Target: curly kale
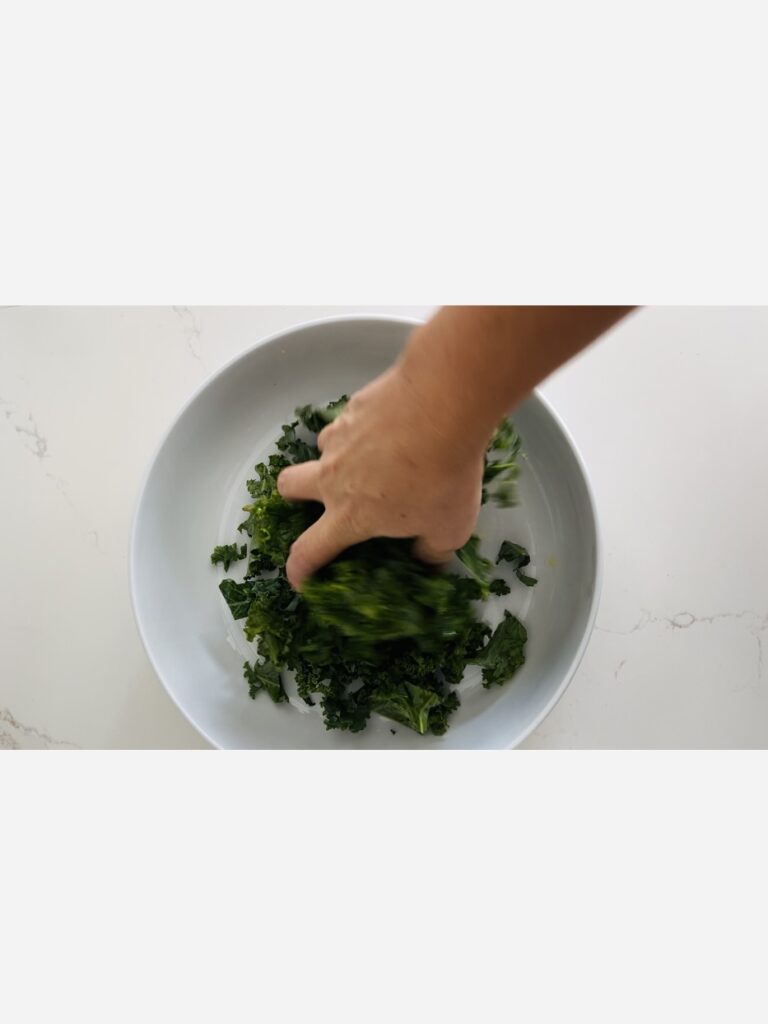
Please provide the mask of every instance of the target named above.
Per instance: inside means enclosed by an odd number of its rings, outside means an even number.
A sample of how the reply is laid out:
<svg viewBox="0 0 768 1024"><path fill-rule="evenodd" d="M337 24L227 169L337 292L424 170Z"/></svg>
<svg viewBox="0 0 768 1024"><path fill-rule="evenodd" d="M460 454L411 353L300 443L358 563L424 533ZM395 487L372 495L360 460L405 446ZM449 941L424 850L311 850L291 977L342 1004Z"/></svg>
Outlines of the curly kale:
<svg viewBox="0 0 768 1024"><path fill-rule="evenodd" d="M267 660L250 665L247 661L244 665L244 676L248 684L250 697L254 700L260 691L265 690L275 703L287 702L288 698L283 687L280 673L278 668Z"/></svg>
<svg viewBox="0 0 768 1024"><path fill-rule="evenodd" d="M220 546L215 547L211 557L211 564L223 564L224 571L228 572L231 564L236 561L244 559L247 553L247 545L238 546L236 543Z"/></svg>
<svg viewBox="0 0 768 1024"><path fill-rule="evenodd" d="M288 466L319 458L314 436L342 412L347 400L345 396L323 408L306 406L296 410L296 420L284 426L276 443L277 451L255 467L255 477L246 483L251 502L243 507L248 516L238 528L247 535L248 544L216 547L211 560L228 570L230 563L247 558L247 570L241 582L225 578L219 587L234 619L243 621L246 639L257 643L260 659L243 667L251 698L265 690L276 704L287 701L282 672L293 672L299 697L309 705L319 704L326 728L358 732L365 728L374 713L424 734L443 735L460 703L456 689L468 664L480 664L485 687L503 684L523 665L526 630L509 612L495 632L476 616L476 602L510 592L505 580L491 578L493 564L480 551L480 539L474 535L457 554L469 575L435 571L412 557L410 541L378 538L348 549L295 592L288 583L284 567L292 544L323 512L319 503L287 503L277 491L277 476ZM514 504L520 440L512 424L505 420L495 434L487 453L483 495L503 506ZM523 583L529 578L519 572L530 561L524 549L505 541L497 561L508 561Z"/></svg>
<svg viewBox="0 0 768 1024"><path fill-rule="evenodd" d="M295 413L306 429L315 434L319 434L323 428L335 420L343 411L349 400L347 395L343 395L337 400L330 403L325 407L317 407L309 405L295 409Z"/></svg>

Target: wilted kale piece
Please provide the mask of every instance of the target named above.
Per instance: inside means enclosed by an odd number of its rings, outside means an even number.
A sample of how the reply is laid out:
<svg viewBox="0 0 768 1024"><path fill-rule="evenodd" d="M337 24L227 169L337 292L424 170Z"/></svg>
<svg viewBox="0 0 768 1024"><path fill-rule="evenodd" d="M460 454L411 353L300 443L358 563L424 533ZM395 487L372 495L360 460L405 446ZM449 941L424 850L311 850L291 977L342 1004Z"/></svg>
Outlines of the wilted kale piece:
<svg viewBox="0 0 768 1024"><path fill-rule="evenodd" d="M483 684L487 689L492 685L501 685L509 680L519 669L524 664L525 658L524 650L527 639L527 631L520 621L508 611L505 610L503 620L497 627L487 645L473 660L482 666Z"/></svg>
<svg viewBox="0 0 768 1024"><path fill-rule="evenodd" d="M504 579L497 578L492 580L489 586L489 593L495 596L503 596L510 593L511 589Z"/></svg>
<svg viewBox="0 0 768 1024"><path fill-rule="evenodd" d="M497 559L497 564L502 561L508 562L520 582L529 587L535 586L538 581L522 572L525 567L530 564L530 557L526 549L521 546L505 540L501 545Z"/></svg>

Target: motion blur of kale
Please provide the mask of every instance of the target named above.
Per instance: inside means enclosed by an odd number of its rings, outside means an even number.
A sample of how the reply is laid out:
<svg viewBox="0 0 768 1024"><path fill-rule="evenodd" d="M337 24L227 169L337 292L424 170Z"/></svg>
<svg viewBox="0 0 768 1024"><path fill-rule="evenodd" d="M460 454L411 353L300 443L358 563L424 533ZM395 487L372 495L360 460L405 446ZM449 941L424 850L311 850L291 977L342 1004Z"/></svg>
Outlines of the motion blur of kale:
<svg viewBox="0 0 768 1024"><path fill-rule="evenodd" d="M504 420L497 429L487 450L484 470L482 499L483 503L490 499L500 507L511 507L517 504L517 494L516 485L520 471L518 459L521 452L522 440L511 420Z"/></svg>
<svg viewBox="0 0 768 1024"><path fill-rule="evenodd" d="M435 571L412 557L410 541L377 538L348 549L295 592L288 583L284 567L292 544L324 511L319 503L288 503L277 492L277 477L284 467L319 458L314 436L341 413L348 398L343 397L325 407L306 406L296 410L296 420L284 426L276 444L277 452L255 467L255 477L246 483L252 502L244 507L247 517L238 529L249 537L248 551L236 544L217 547L211 560L227 569L232 561L248 558L243 580L223 579L219 588L235 619L244 620L245 637L258 645L259 660L245 665L244 674L253 699L265 690L276 703L287 701L281 671L293 671L299 697L309 705L320 704L326 728L360 732L374 712L423 734L444 735L460 702L456 689L468 664L481 664L485 687L507 682L523 664L526 630L509 611L495 632L476 616L476 602L510 592L505 580L491 578L492 562L481 554L479 537L473 536L457 556L471 575ZM483 483L483 500L490 499L504 507L514 504L521 441L511 422L502 422L489 447ZM516 562L511 568L518 571L526 562Z"/></svg>

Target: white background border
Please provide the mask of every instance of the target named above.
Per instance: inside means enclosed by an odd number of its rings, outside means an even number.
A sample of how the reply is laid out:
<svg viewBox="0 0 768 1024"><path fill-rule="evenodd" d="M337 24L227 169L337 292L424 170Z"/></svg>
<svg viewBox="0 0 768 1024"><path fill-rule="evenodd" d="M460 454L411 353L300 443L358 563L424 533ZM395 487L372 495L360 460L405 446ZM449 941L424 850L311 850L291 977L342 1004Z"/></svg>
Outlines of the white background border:
<svg viewBox="0 0 768 1024"><path fill-rule="evenodd" d="M765 27L759 3L427 3L139 3L31 2L4 11L0 25L0 91L3 119L0 301L13 302L432 303L447 301L730 303L766 301ZM765 756L756 754L460 755L453 758L174 754L7 755L0 766L3 1011L9 1021L185 1021L414 1020L765 1021L764 922L766 917Z"/></svg>

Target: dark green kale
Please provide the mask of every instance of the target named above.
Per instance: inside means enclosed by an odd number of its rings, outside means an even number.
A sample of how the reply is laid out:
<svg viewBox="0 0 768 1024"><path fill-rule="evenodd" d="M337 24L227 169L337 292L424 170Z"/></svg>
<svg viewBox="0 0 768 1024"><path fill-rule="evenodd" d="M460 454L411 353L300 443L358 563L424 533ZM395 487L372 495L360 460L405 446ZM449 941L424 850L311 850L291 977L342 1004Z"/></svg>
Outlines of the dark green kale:
<svg viewBox="0 0 768 1024"><path fill-rule="evenodd" d="M283 687L280 672L276 666L265 660L261 662L257 662L252 665L246 661L244 665L244 676L248 684L250 697L254 700L260 691L265 690L275 703L287 702L288 698Z"/></svg>
<svg viewBox="0 0 768 1024"><path fill-rule="evenodd" d="M280 472L292 464L284 454L271 454L266 463L258 463L255 468L256 478L247 481L247 488L252 498L257 499L273 494L277 489L277 478ZM241 524L241 529L245 527L245 524Z"/></svg>
<svg viewBox="0 0 768 1024"><path fill-rule="evenodd" d="M225 579L220 583L219 588L226 601L235 620L246 618L252 601L251 584L247 582L238 583L230 579Z"/></svg>
<svg viewBox="0 0 768 1024"><path fill-rule="evenodd" d="M486 647L472 661L482 666L483 686L488 688L492 685L501 685L508 681L519 669L524 664L525 656L524 650L527 639L527 631L520 621L505 609L503 621L498 625Z"/></svg>
<svg viewBox="0 0 768 1024"><path fill-rule="evenodd" d="M317 459L320 455L316 446L309 443L297 435L296 429L299 425L298 420L288 425L284 425L282 429L283 433L276 443L278 449L292 464L296 464Z"/></svg>
<svg viewBox="0 0 768 1024"><path fill-rule="evenodd" d="M228 545L216 546L211 556L211 560L212 564L222 564L225 572L229 571L230 565L234 562L245 558L247 553L247 545L239 546L233 543Z"/></svg>
<svg viewBox="0 0 768 1024"><path fill-rule="evenodd" d="M347 394L323 407L308 405L296 409L295 413L303 425L310 431L316 434L320 433L322 429L338 417L341 413L349 400Z"/></svg>
<svg viewBox="0 0 768 1024"><path fill-rule="evenodd" d="M251 540L249 575L271 570L284 566L291 546L295 539L322 514L322 507L316 503L289 503L282 498L277 489L277 479L281 471L292 463L285 453L269 456L268 462L256 465L256 477L246 483L254 502L243 507L249 516L238 528L247 533ZM295 462L301 461L300 456L306 453L298 446L306 444L295 440L292 424L284 427L281 439ZM317 458L316 448L311 458Z"/></svg>
<svg viewBox="0 0 768 1024"><path fill-rule="evenodd" d="M334 688L325 693L321 702L326 729L337 729L353 732L362 731L366 726L372 710L370 694L366 689L362 688L350 692L341 688Z"/></svg>
<svg viewBox="0 0 768 1024"><path fill-rule="evenodd" d="M263 573L271 572L277 569L277 565L267 553L254 548L249 555L248 568L246 579L250 579Z"/></svg>
<svg viewBox="0 0 768 1024"><path fill-rule="evenodd" d="M250 602L245 627L246 638L252 642L258 638L260 651L265 654L272 662L281 667L289 663L293 650L296 621L295 613L299 607L300 597L292 589L284 576L250 581Z"/></svg>
<svg viewBox="0 0 768 1024"><path fill-rule="evenodd" d="M286 502L276 490L272 494L263 497L254 503L244 507L244 511L250 513L245 528L251 538L253 548L262 556L278 567L284 566L291 546L298 536L306 530L321 514L323 508L315 503L298 504Z"/></svg>
<svg viewBox="0 0 768 1024"><path fill-rule="evenodd" d="M490 583L489 590L490 594L497 596L503 596L508 594L512 591L507 582L500 578L496 578Z"/></svg>
<svg viewBox="0 0 768 1024"><path fill-rule="evenodd" d="M538 581L521 571L530 564L531 559L526 549L521 546L505 540L501 545L497 559L497 564L502 561L508 562L520 582L529 587L535 586Z"/></svg>
<svg viewBox="0 0 768 1024"><path fill-rule="evenodd" d="M450 716L460 705L460 701L458 696L454 690L446 693L439 705L431 709L429 715L429 727L430 731L433 735L440 736L444 735L449 726L448 720Z"/></svg>
<svg viewBox="0 0 768 1024"><path fill-rule="evenodd" d="M472 622L473 614L458 577L433 571L411 556L409 542L378 539L353 547L302 586L302 595L314 619L325 626L332 627L349 641L348 648L355 658L379 660L375 649L381 642L410 638L415 646L424 650L437 649L456 636Z"/></svg>
<svg viewBox="0 0 768 1024"><path fill-rule="evenodd" d="M441 704L440 695L436 692L405 681L380 687L375 693L372 703L373 710L385 717L407 726L424 735L429 729L431 712Z"/></svg>
<svg viewBox="0 0 768 1024"><path fill-rule="evenodd" d="M265 689L276 703L285 701L281 670L293 671L299 696L310 706L319 702L326 728L355 732L363 730L374 712L422 733L444 734L460 700L453 687L459 683L468 663L482 664L485 686L506 681L522 663L525 631L519 622L505 620L495 633L475 615L475 602L510 591L504 580L491 580L492 563L480 553L478 537L472 537L458 555L471 576L437 572L412 557L410 540L373 539L344 552L295 592L288 583L284 567L292 543L323 511L318 503L287 503L277 491L277 478L285 467L319 457L313 438L301 436L302 428L314 435L343 411L346 397L323 408L305 407L296 411L297 420L284 426L274 454L256 466L255 477L246 483L252 502L244 507L248 517L239 528L250 538L250 546L230 546L240 559L248 555L248 569L243 582L226 579L219 586L234 618L243 621L246 639L257 642L261 659L243 670L252 697ZM485 485L493 500L508 504L515 480L519 440L513 427L505 421L494 436L486 464Z"/></svg>
<svg viewBox="0 0 768 1024"><path fill-rule="evenodd" d="M516 484L520 471L518 462L522 441L511 420L504 420L497 429L487 450L483 480L483 503L490 498L500 507L511 507L517 504Z"/></svg>
<svg viewBox="0 0 768 1024"><path fill-rule="evenodd" d="M490 576L493 567L491 561L479 553L480 538L473 534L462 548L456 552L458 558L473 576L480 586L482 600L488 597L490 585Z"/></svg>

